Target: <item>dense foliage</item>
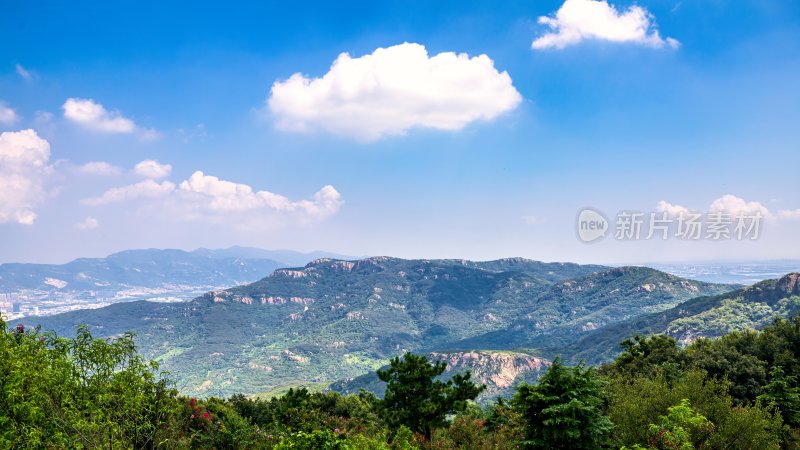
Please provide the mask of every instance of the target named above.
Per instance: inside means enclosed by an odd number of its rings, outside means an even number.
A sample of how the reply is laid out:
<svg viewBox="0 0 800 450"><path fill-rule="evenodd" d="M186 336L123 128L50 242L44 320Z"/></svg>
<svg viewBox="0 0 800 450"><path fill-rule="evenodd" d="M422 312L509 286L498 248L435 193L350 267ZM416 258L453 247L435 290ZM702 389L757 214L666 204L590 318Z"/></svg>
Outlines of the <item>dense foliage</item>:
<svg viewBox="0 0 800 450"><path fill-rule="evenodd" d="M52 334L27 331L20 325L8 332L4 323L0 322L0 430L0 448L154 448L159 443L177 412L176 393L158 370L158 364L144 362L136 351L131 334L110 341L93 339L86 327L79 328L75 339L61 339Z"/></svg>
<svg viewBox="0 0 800 450"><path fill-rule="evenodd" d="M635 337L622 343L623 353L613 362L598 369L555 361L536 385L519 385L511 402L500 399L482 408L472 401L481 390L465 373L442 381L443 364L408 353L377 374L388 385L383 400L368 393L349 395L298 388L268 399L235 395L227 399L181 397L157 364L144 361L138 354L131 334L109 339L94 338L86 327L79 328L75 338L67 339L48 333L0 324L0 448L219 449L369 449L382 450L562 448L567 449L717 449L770 450L798 448L800 404L800 318L778 319L761 331L734 332L715 339L700 339L683 349L668 336Z"/></svg>

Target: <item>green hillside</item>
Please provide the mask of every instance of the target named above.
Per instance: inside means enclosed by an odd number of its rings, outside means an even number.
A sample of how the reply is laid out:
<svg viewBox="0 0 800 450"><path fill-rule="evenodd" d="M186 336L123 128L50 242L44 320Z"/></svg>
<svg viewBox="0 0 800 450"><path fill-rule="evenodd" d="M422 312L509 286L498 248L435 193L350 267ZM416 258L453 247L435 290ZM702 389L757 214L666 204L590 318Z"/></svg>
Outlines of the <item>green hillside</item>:
<svg viewBox="0 0 800 450"><path fill-rule="evenodd" d="M775 317L790 317L800 310L800 274L792 273L775 280L766 280L751 286L720 295L695 298L662 312L643 315L597 330L560 347L551 347L550 352L564 354L572 360L584 360L594 363L606 361L618 353L619 349L618 345L622 336L646 335L664 333L673 337L685 345L690 343L700 337L717 337L731 332L762 328L772 322Z"/></svg>
<svg viewBox="0 0 800 450"><path fill-rule="evenodd" d="M599 266L539 262L516 258L487 262L456 260L410 260L376 257L353 261L318 259L301 268L277 269L272 275L252 284L208 293L188 303L164 304L136 302L26 321L26 325L38 325L69 336L77 324L87 323L96 335L115 336L133 330L144 356L158 360L175 377L179 390L187 394L203 396L259 393L303 383L327 383L354 378L385 365L389 358L408 351L443 352L480 349L490 351L527 348L523 353L533 357L541 355L525 339L560 335L577 330L588 332L640 314L663 310L696 296L722 293L730 286L689 281L647 268L611 269ZM473 338L477 345L464 347Z"/></svg>

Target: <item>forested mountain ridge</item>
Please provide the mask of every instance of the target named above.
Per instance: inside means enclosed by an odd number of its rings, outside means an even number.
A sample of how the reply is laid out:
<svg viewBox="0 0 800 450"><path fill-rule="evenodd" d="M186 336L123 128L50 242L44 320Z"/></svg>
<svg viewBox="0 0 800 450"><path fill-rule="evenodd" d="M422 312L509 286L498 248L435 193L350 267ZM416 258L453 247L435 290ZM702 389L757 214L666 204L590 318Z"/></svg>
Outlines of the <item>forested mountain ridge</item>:
<svg viewBox="0 0 800 450"><path fill-rule="evenodd" d="M452 349L487 348L528 349L557 348L593 331L639 316L672 308L693 297L724 293L736 286L720 285L692 281L645 267L620 267L553 284L537 293L525 313L517 316L505 327L452 344Z"/></svg>
<svg viewBox="0 0 800 450"><path fill-rule="evenodd" d="M778 279L766 280L750 286L719 295L698 297L661 312L642 315L595 331L556 348L552 347L550 352L563 354L573 361L582 359L593 363L605 361L618 354L620 337L663 333L675 338L685 346L700 337L717 337L731 332L752 329L760 329L772 322L775 317L789 317L800 311L800 273L790 273Z"/></svg>
<svg viewBox="0 0 800 450"><path fill-rule="evenodd" d="M729 290L729 286L690 281L650 269L638 267L612 269L600 266L539 262L516 258L485 262L457 260L406 260L382 256L353 261L318 259L302 267L276 270L269 276L251 284L208 293L188 303L163 304L135 302L90 311L26 320L26 325L38 325L70 336L77 324L87 323L96 335L115 336L127 331L135 332L144 356L158 360L172 373L181 392L202 396L258 393L303 383L322 385L368 373L386 364L389 358L408 351L447 352L519 350L518 342L497 340L466 348L462 343L479 336L527 326L531 335L544 336L559 330L592 329L591 323L602 327L643 311L664 310L695 296L715 294ZM520 354L540 357L535 347L526 347Z"/></svg>

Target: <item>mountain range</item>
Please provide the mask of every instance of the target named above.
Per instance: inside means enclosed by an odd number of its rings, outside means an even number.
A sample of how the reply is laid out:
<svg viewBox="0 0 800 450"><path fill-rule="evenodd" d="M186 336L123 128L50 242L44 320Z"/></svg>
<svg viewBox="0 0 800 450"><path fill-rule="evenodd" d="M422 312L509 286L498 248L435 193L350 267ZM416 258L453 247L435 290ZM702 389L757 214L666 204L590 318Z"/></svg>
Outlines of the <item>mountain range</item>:
<svg viewBox="0 0 800 450"><path fill-rule="evenodd" d="M772 322L775 317L790 317L800 312L800 274L794 272L777 279L767 280L719 295L696 297L669 309L631 318L562 343L558 349L550 348L569 355L571 361L584 360L593 364L605 361L617 354L619 338L660 333L670 335L685 345L700 337L718 337L731 332L762 328Z"/></svg>
<svg viewBox="0 0 800 450"><path fill-rule="evenodd" d="M490 386L486 395L502 393L521 381L532 381L558 353L570 358L585 349L577 343L586 338L586 348L598 344L589 338L609 329L673 310L694 298L715 298L738 287L689 280L645 267L611 267L562 263L546 263L519 258L482 262L462 260L407 260L383 256L354 260L320 258L300 267L278 269L254 283L208 292L186 303L160 303L141 301L114 304L109 307L22 320L70 336L78 324L87 324L97 336L109 337L133 330L144 355L159 361L171 373L182 393L201 396L226 396L237 392L254 395L278 391L300 384L346 390L370 385L366 376L400 353L411 351L449 361L452 370L471 370ZM629 335L607 336L615 345ZM635 329L622 327L621 333Z"/></svg>
<svg viewBox="0 0 800 450"><path fill-rule="evenodd" d="M335 254L324 252L303 253L285 250L272 251L245 247L233 247L225 249L198 249L190 252L174 249L147 249L122 251L103 258L80 258L64 264L42 264L10 263L0 264L0 292L20 290L99 290L133 286L154 287L169 285L200 285L229 286L257 280L277 268L305 263L314 259Z"/></svg>
<svg viewBox="0 0 800 450"><path fill-rule="evenodd" d="M326 252L303 253L285 250L274 251L243 247L232 247L218 250L200 249L190 252L173 249L151 249L122 251L103 258L80 258L64 264L31 264L9 263L0 265L0 306L4 313L13 313L14 304L21 304L25 309L22 314L38 313L44 315L72 310L104 306L111 303L138 299L159 298L169 300L189 300L207 291L256 281L280 267L304 263L323 256L342 256Z"/></svg>

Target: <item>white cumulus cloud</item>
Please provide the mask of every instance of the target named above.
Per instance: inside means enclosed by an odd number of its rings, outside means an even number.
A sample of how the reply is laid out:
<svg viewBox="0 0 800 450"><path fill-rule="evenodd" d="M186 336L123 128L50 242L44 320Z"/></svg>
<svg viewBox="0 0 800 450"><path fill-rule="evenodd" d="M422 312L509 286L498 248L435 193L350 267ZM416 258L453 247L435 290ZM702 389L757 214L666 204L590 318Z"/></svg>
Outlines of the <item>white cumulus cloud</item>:
<svg viewBox="0 0 800 450"><path fill-rule="evenodd" d="M736 217L740 215L749 216L754 216L758 214L765 218L773 217L772 213L762 203L755 201L749 201L731 194L726 194L712 201L712 202L705 211L695 211L703 213L721 213ZM666 212L668 215L677 217L683 214L687 214L692 211L684 206L670 203L662 200L656 205L656 212Z"/></svg>
<svg viewBox="0 0 800 450"><path fill-rule="evenodd" d="M82 230L89 230L97 228L99 226L99 222L95 218L91 217L87 217L82 221L78 222L74 224L75 228Z"/></svg>
<svg viewBox="0 0 800 450"><path fill-rule="evenodd" d="M112 111L106 110L102 104L98 103L91 99L69 98L63 105L64 117L88 129L106 133L133 133L136 129L135 123L130 119L123 117L119 111Z"/></svg>
<svg viewBox="0 0 800 450"><path fill-rule="evenodd" d="M365 141L373 141L389 135L399 135L414 127L444 130L460 130L470 123L479 120L488 121L516 107L522 100L507 72L498 72L492 60L485 54L471 57L463 53L444 52L430 57L424 45L412 43L404 43L386 48L378 48L373 53L359 57L353 57L346 53L340 54L326 74L318 78L310 78L297 72L286 80L274 82L268 102L268 107L277 120L276 125L279 129L298 132L320 130Z"/></svg>
<svg viewBox="0 0 800 450"><path fill-rule="evenodd" d="M170 175L172 168L171 164L162 164L155 160L147 159L136 164L133 169L134 173L145 178L158 179L166 177Z"/></svg>
<svg viewBox="0 0 800 450"><path fill-rule="evenodd" d="M665 213L669 216L676 217L690 213L689 209L683 206L670 203L662 200L657 204L656 209L657 212Z"/></svg>
<svg viewBox="0 0 800 450"><path fill-rule="evenodd" d="M151 210L160 210L171 219L190 221L196 220L217 223L229 223L239 226L244 226L279 223L308 223L324 219L338 212L344 202L338 191L330 185L325 186L307 199L294 201L282 195L263 190L255 190L248 185L220 179L197 170L192 176L176 185L169 181L158 182L150 178L130 185L109 189L99 196L82 200L83 204L94 206L137 200L144 201Z"/></svg>
<svg viewBox="0 0 800 450"><path fill-rule="evenodd" d="M718 212L724 213L733 216L737 216L741 214L748 216L759 214L763 217L771 217L770 211L758 201L747 201L741 198L731 194L726 194L714 200L709 207L709 212L713 213Z"/></svg>
<svg viewBox="0 0 800 450"><path fill-rule="evenodd" d="M78 171L83 174L92 175L106 176L110 176L117 175L121 173L121 169L107 162L101 161L92 161L82 165L78 167Z"/></svg>
<svg viewBox="0 0 800 450"><path fill-rule="evenodd" d="M52 169L47 165L50 157L50 144L44 139L40 138L34 130L29 129L20 131L0 133L0 223L14 222L29 225L33 224L37 216L34 210L45 196L44 185L45 178Z"/></svg>
<svg viewBox="0 0 800 450"><path fill-rule="evenodd" d="M82 200L83 204L94 206L133 200L144 198L157 198L166 196L175 190L175 184L168 181L164 181L160 183L150 179L148 179L137 183L125 186L110 189L106 191L98 197L90 198Z"/></svg>
<svg viewBox="0 0 800 450"><path fill-rule="evenodd" d="M189 217L204 217L217 216L233 213L253 212L257 211L273 213L298 213L310 219L321 219L329 216L337 212L343 203L342 196L329 184L313 195L310 200L291 201L287 197L267 191L255 191L248 185L219 179L218 177L207 175L200 171L195 171L190 178L180 183L177 193L180 197L181 203L188 208L187 213Z"/></svg>
<svg viewBox="0 0 800 450"><path fill-rule="evenodd" d="M552 16L543 16L538 19L539 23L547 26L552 30L531 42L534 49L562 48L580 43L585 40L597 40L621 43L634 43L658 48L666 46L676 48L681 44L673 38L662 38L655 27L653 15L643 8L634 4L622 12L604 0L566 0Z"/></svg>
<svg viewBox="0 0 800 450"><path fill-rule="evenodd" d="M15 110L5 104L4 102L0 101L0 124L6 125L10 126L15 124L19 119L19 118Z"/></svg>

